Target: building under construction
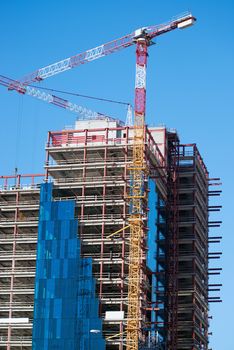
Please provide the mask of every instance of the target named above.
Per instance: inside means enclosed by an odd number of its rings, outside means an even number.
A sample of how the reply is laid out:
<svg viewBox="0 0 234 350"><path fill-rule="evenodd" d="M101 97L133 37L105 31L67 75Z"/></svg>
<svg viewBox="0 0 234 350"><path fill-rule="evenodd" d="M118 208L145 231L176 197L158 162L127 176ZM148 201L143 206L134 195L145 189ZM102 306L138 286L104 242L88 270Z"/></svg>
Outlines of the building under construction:
<svg viewBox="0 0 234 350"><path fill-rule="evenodd" d="M49 132L46 147L45 173L20 175L1 176L2 184L0 195L0 349L12 350L94 350L142 350L146 349L169 350L208 350L209 302L220 302L219 297L208 294L219 290L220 284L209 282L208 275L219 275L220 267L208 265L209 259L220 258L220 252L209 251L210 244L219 242L220 236L210 236L209 227L219 227L221 222L210 220L209 213L220 211L220 206L209 202L209 196L218 196L221 190L212 190L213 186L219 185L218 179L211 179L196 144L181 144L177 131L159 127L148 128L145 122L146 100L146 73L148 50L154 38L177 29L183 29L193 25L197 19L190 13L185 13L164 24L140 28L125 36L37 70L19 81L0 75L0 84L21 94L31 96L80 115L73 129L56 132ZM49 77L134 45L136 46L136 66L134 122L131 123L130 105L126 124L49 93L35 88L34 84Z"/></svg>
<svg viewBox="0 0 234 350"><path fill-rule="evenodd" d="M128 196L131 179L130 170L133 147L133 128L124 126L121 122L100 119L92 122L78 121L74 129L57 132L49 132L46 152L45 175L2 176L0 208L0 349L60 349L63 336L59 337L55 325L58 320L46 302L46 292L52 287L44 281L56 280L65 285L67 280L56 275L60 261L64 267L66 254L56 255L67 243L58 241L55 226L65 226L66 219L77 221L74 231L80 246L74 253L82 266L86 264L90 268L82 276L85 285L76 292L75 302L79 305L82 320L86 319L95 323L82 329L76 312L73 322L80 325L74 334L64 335L63 341L77 337L83 342L69 347L76 349L92 348L90 344L100 343L100 349L124 350L126 342L126 324L128 300L129 230L130 201ZM144 128L144 155L149 171L148 176L144 179L146 192L143 208L144 234L141 240L140 319L140 349L208 349L208 301L218 301L217 297L209 297L208 272L218 274L218 269L208 269L209 254L213 258L220 253L209 253L208 244L212 241L208 233L208 226L217 226L219 222L208 222L209 194L217 195L220 191L210 191L209 186L213 184L202 158L195 144L181 144L176 131L159 128ZM66 291L59 290L59 298L65 302L64 306L68 311L72 298L67 299ZM60 315L60 326L67 329L72 328L71 319ZM45 330L39 329L41 323L52 329L47 336ZM46 191L51 192L48 200L42 199ZM58 219L55 212L67 212ZM88 313L89 304L98 305ZM49 203L51 214L45 214ZM209 210L218 210L219 206L212 206ZM50 303L57 297L49 295ZM68 253L68 267L72 260ZM52 242L48 247L42 242ZM74 244L74 235L69 240ZM48 344L43 343L46 337Z"/></svg>

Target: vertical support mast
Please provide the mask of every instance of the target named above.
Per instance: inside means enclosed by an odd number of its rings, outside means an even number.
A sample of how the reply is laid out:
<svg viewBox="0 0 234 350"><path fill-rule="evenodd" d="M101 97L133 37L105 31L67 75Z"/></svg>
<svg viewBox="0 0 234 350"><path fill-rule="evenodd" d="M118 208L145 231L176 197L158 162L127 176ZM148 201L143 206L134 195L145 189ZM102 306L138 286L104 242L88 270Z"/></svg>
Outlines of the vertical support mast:
<svg viewBox="0 0 234 350"><path fill-rule="evenodd" d="M137 40L136 47L136 65L135 98L135 113L134 126L137 127L144 127L145 121L146 99L146 77L147 55L148 57L147 51L148 47L148 43L146 38L141 38Z"/></svg>
<svg viewBox="0 0 234 350"><path fill-rule="evenodd" d="M147 166L145 162L144 151L145 110L146 100L146 76L147 54L148 41L146 37L137 38L136 47L136 71L135 94L135 107L134 130L133 155L133 161L130 170L130 176L131 180L130 185L130 228L129 275L128 298L128 310L127 333L127 350L138 350L138 345L140 336L140 310L141 306L140 297L140 289L141 291L140 281L142 261L141 246L144 234L143 209L143 204L145 197L145 179L147 175Z"/></svg>

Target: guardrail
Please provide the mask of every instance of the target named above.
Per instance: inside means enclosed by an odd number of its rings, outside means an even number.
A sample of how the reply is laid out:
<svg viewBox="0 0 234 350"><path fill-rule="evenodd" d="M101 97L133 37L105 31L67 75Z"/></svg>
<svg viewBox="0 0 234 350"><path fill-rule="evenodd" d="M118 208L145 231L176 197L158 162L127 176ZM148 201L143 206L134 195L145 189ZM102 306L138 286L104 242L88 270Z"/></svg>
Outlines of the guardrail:
<svg viewBox="0 0 234 350"><path fill-rule="evenodd" d="M0 191L11 191L26 190L24 191L29 190L33 190L38 189L38 190L40 189L40 185L42 184L38 183L36 184L26 185L22 184L18 185L0 185Z"/></svg>

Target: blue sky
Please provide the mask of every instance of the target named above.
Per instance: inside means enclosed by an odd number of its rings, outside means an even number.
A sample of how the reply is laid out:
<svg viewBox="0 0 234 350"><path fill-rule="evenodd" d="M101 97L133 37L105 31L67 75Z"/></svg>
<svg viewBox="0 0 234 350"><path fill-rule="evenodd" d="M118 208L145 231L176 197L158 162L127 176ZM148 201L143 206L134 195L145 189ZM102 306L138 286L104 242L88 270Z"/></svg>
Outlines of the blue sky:
<svg viewBox="0 0 234 350"><path fill-rule="evenodd" d="M233 120L234 80L233 60L234 53L233 26L234 4L231 0L215 1L189 0L113 1L42 0L38 1L20 0L2 0L0 4L0 42L1 46L0 65L0 74L16 78L20 78L31 71L127 34L139 27L162 23L187 10L191 10L197 18L196 26L184 31L178 30L158 38L155 46L150 47L147 75L147 123L156 125L163 124L171 128L176 128L183 143L196 142L209 169L211 177L221 177L223 184L223 195L216 203L223 205L222 213L217 219L221 218L224 222L221 229L214 233L223 235L222 249L224 253L220 262L224 270L221 279L224 285L221 294L224 303L211 306L212 319L211 326L212 333L211 344L213 350L229 350L233 348L231 334L233 329L232 316L234 309L234 300L232 296L234 288L233 261L234 234L231 209L234 196L232 176L234 171L232 150L234 145L233 136L234 124ZM73 125L75 117L71 114L26 96L19 96L0 87L1 133L0 141L2 150L0 168L0 175L12 174L16 165L21 173L42 172L45 158L44 147L48 130L60 130L66 125ZM135 57L134 48L130 48L47 80L42 85L48 87L119 100L133 102L134 92ZM105 113L124 119L127 111L122 107L73 97L72 101Z"/></svg>

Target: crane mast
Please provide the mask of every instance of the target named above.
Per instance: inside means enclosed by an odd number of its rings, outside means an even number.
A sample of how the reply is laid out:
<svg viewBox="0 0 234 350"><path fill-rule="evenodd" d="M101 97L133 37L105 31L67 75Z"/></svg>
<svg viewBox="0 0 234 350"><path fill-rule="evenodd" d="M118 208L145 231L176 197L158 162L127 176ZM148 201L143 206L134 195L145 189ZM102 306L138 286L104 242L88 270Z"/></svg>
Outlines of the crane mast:
<svg viewBox="0 0 234 350"><path fill-rule="evenodd" d="M145 113L146 91L146 74L147 54L148 40L144 37L139 37L136 41L136 71L135 94L134 134L132 164L130 168L130 216L129 220L130 226L130 239L129 262L128 289L128 304L127 327L127 350L137 350L138 346L140 323L140 278L142 261L141 252L141 246L144 235L143 208L143 201L145 197L145 180L148 173L144 155Z"/></svg>
<svg viewBox="0 0 234 350"><path fill-rule="evenodd" d="M143 204L146 196L145 185L145 181L148 175L147 164L145 160L145 123L146 101L146 72L148 51L148 47L151 43L151 39L156 36L167 32L177 28L184 28L193 24L195 18L190 14L189 18L181 18L179 22L172 22L165 26L160 27L160 31L156 27L148 28L143 28L135 31L136 52L136 67L135 90L135 103L134 126L133 151L132 162L130 169L130 216L129 220L130 226L129 270L128 281L128 303L127 326L127 333L126 346L127 350L138 350L139 346L139 341L141 337L141 321L140 317L141 303L140 297L141 289L140 280L141 282L142 259L141 252L145 233L143 211Z"/></svg>

